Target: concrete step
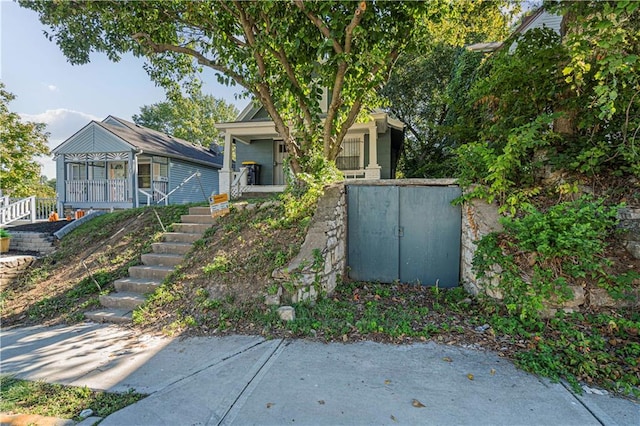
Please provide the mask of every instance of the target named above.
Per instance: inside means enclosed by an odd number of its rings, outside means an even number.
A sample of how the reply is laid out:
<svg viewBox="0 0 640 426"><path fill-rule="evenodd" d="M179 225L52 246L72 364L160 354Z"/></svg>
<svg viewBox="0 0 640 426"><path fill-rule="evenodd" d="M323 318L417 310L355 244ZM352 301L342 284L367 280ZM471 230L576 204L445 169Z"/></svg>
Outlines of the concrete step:
<svg viewBox="0 0 640 426"><path fill-rule="evenodd" d="M182 215L181 218L181 222L184 223L197 223L212 224L212 225L216 223L216 218L211 217L211 214L205 215L195 215L192 214L188 215Z"/></svg>
<svg viewBox="0 0 640 426"><path fill-rule="evenodd" d="M130 267L128 271L131 278L139 278L152 279L161 281L175 269L169 266L159 266L139 265L137 266Z"/></svg>
<svg viewBox="0 0 640 426"><path fill-rule="evenodd" d="M212 226L212 224L208 224L186 223L175 223L171 226L173 227L173 231L177 232L190 233L198 234L202 235L208 229Z"/></svg>
<svg viewBox="0 0 640 426"><path fill-rule="evenodd" d="M190 207L189 210L189 215L207 215L211 218L211 212L210 207L206 206L201 206L203 207Z"/></svg>
<svg viewBox="0 0 640 426"><path fill-rule="evenodd" d="M184 255L192 248L192 244L185 242L161 242L157 243L152 243L152 249L154 253L175 254L180 254Z"/></svg>
<svg viewBox="0 0 640 426"><path fill-rule="evenodd" d="M144 296L138 293L124 292L118 292L99 296L99 300L102 306L109 308L124 309L133 310L147 299Z"/></svg>
<svg viewBox="0 0 640 426"><path fill-rule="evenodd" d="M183 262L185 256L177 254L165 254L151 253L141 254L141 260L144 265L153 266L176 266Z"/></svg>
<svg viewBox="0 0 640 426"><path fill-rule="evenodd" d="M192 233L172 232L168 232L163 234L163 240L166 242L171 242L192 243L200 239L202 235L198 233Z"/></svg>
<svg viewBox="0 0 640 426"><path fill-rule="evenodd" d="M106 309L107 308L99 310L89 312L85 312L85 317L91 321L100 322L120 324L130 324L132 320L132 311L129 309L116 309L118 308Z"/></svg>
<svg viewBox="0 0 640 426"><path fill-rule="evenodd" d="M115 281L114 282L115 289L119 292L127 292L143 294L149 293L154 291L161 283L161 281L156 279L142 278L137 278L125 277L127 278L122 278Z"/></svg>

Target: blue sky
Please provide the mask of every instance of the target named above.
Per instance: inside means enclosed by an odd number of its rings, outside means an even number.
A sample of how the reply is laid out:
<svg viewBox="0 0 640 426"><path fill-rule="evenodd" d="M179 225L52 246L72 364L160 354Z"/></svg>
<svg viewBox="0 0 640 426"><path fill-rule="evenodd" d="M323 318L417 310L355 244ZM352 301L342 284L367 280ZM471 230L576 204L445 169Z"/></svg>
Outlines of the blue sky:
<svg viewBox="0 0 640 426"><path fill-rule="evenodd" d="M15 95L16 99L9 104L10 111L19 113L26 120L47 123L50 147L54 148L85 125L91 120L101 120L110 114L130 121L131 116L140 112L140 107L163 101L165 97L164 90L155 86L142 67L144 60L128 55L117 63L110 62L104 54L94 54L89 64L77 66L70 65L55 43L47 40L43 34L44 27L40 22L36 13L11 1L0 0L0 78L8 91ZM234 95L240 89L222 86L218 84L212 71L205 70L203 92L233 103L241 111L248 103L248 99L236 100ZM43 174L50 178L56 177L53 162L50 158L42 158Z"/></svg>

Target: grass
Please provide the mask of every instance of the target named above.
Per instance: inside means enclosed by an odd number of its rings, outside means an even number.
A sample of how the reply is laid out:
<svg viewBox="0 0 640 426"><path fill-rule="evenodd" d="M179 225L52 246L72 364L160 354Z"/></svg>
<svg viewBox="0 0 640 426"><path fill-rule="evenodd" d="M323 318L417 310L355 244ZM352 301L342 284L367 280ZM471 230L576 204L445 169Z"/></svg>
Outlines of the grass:
<svg viewBox="0 0 640 426"><path fill-rule="evenodd" d="M98 304L98 296L113 290L112 281L128 275L128 267L140 264L140 255L151 251L151 244L159 239L162 234L162 228L154 211L165 226L180 220L180 216L189 210L187 205L122 210L96 217L81 225L63 238L58 249L50 255L40 260L26 273L0 293L0 300L3 305L2 320L3 324L57 323L62 322L71 323L84 320L84 311L95 308Z"/></svg>
<svg viewBox="0 0 640 426"><path fill-rule="evenodd" d="M94 416L105 417L146 397L146 395L136 393L131 390L125 393L110 393L92 390L86 387L77 387L22 380L4 374L0 379L0 413L30 414L67 419L80 420L79 413L86 409L91 409Z"/></svg>

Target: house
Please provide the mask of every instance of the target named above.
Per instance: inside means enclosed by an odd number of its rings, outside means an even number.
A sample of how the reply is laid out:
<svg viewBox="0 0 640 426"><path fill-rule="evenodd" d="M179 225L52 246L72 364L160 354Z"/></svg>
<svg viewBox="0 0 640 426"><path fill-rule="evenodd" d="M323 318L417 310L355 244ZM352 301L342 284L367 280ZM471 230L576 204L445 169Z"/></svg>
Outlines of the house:
<svg viewBox="0 0 640 426"><path fill-rule="evenodd" d="M530 30L548 28L560 35L563 16L552 13L540 7L525 17L521 22L514 30L506 42L500 42L477 43L466 46L468 50L479 52L488 53L496 51L504 47L505 43L509 46L509 53L514 52L517 47L517 42L513 42L513 36L524 34Z"/></svg>
<svg viewBox="0 0 640 426"><path fill-rule="evenodd" d="M257 192L275 192L282 191L286 184L285 179L286 149L283 141L278 134L274 124L263 107L250 104L238 117L237 121L217 124L217 128L225 133L224 162L220 174L220 193L228 193L232 196L237 196L246 191ZM343 142L343 148L335 163L347 179L365 178L370 179L394 179L398 160L404 139L404 123L391 117L386 112L376 111L370 114L370 121L363 123L356 123L350 128ZM235 146L235 167L232 163L232 146Z"/></svg>
<svg viewBox="0 0 640 426"><path fill-rule="evenodd" d="M222 165L222 156L219 149L208 149L113 116L109 116L101 122L92 121L66 140L52 151L56 165L58 208L60 212L79 209L121 209L156 204L179 204L207 201L209 196L218 191L218 172Z"/></svg>

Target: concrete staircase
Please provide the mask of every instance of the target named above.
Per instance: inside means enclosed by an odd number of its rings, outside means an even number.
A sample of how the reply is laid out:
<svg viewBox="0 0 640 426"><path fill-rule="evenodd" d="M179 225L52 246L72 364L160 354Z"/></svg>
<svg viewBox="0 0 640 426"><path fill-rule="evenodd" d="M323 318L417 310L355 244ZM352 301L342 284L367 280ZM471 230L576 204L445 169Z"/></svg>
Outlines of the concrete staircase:
<svg viewBox="0 0 640 426"><path fill-rule="evenodd" d="M146 300L146 294L152 293L183 259L185 254L191 249L193 243L202 237L205 231L215 223L216 219L212 218L209 207L193 207L189 209L189 214L181 216L181 223L172 224L173 232L167 232L162 236L164 241L152 244L152 252L141 255L142 265L129 267L129 277L114 280L116 292L98 297L103 309L85 313L86 318L97 322L130 323L132 319L132 311Z"/></svg>

